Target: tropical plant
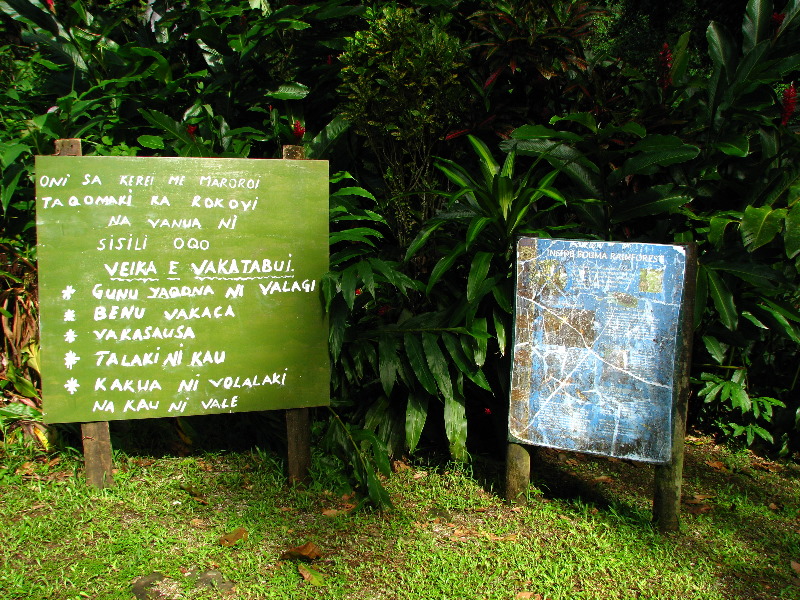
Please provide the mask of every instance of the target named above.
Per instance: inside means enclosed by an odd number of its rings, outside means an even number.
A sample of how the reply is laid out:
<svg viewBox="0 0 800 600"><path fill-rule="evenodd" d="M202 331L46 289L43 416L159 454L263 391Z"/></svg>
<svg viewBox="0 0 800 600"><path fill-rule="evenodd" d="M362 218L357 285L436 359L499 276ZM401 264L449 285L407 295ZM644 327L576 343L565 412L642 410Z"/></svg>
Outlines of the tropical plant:
<svg viewBox="0 0 800 600"><path fill-rule="evenodd" d="M429 306L421 296L422 284L404 274L400 263L391 259L392 249L378 246L378 241L390 233L386 221L376 210L376 199L363 188L349 186L332 193L331 271L323 281L322 287L330 322L330 349L334 365L332 387L333 406L353 414L352 421L377 434L392 454L415 450L427 421L436 433L445 433L452 456L459 459L467 458L464 378L486 384L480 367L485 360L488 335L486 320L475 319L467 327L448 309ZM444 414L440 423L428 419L429 413ZM374 205L364 209L358 203L365 200Z"/></svg>
<svg viewBox="0 0 800 600"><path fill-rule="evenodd" d="M700 374L707 406L701 413L717 424L725 421L728 433L773 441L773 435L763 426L771 415L771 406L782 406L774 397L790 397L798 382L792 360L800 340L798 301L798 188L800 146L774 88L797 74L800 65L793 40L800 22L800 3L791 0L777 28L771 2L752 0L747 5L740 46L722 26L713 22L706 31L713 70L709 79L688 78L685 58L687 35L679 42L667 85L638 76L629 88L639 108L621 123L612 112L603 114L604 123L585 113L550 120L561 128L554 131L538 125L519 128L503 148L544 158L564 174L557 182L569 205L583 199L577 211L586 233L605 239L629 239L670 243L697 242L700 254L696 306L696 325L708 348L726 348L725 360L712 354L697 361L716 365L716 370ZM669 107L669 121L662 118L664 111L655 107ZM761 397L762 402L744 400Z"/></svg>
<svg viewBox="0 0 800 600"><path fill-rule="evenodd" d="M376 162L375 169L385 183L387 211L401 246L406 246L415 227L433 215L436 197L428 193L433 184L431 156L446 134L458 120L466 93L457 78L466 57L458 39L448 34L436 20L425 22L411 9L388 6L368 9L365 15L368 27L348 37L344 52L338 57L342 64L340 91L343 100L339 110L353 125L354 131L365 139L367 147Z"/></svg>

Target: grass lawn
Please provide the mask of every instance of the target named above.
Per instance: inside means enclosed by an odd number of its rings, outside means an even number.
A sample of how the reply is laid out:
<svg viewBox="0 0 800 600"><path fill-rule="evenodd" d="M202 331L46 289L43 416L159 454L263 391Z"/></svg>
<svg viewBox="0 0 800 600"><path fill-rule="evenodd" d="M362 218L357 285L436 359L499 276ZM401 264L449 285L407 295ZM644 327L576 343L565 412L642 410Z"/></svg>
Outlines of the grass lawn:
<svg viewBox="0 0 800 600"><path fill-rule="evenodd" d="M314 482L306 491L287 488L280 459L263 451L158 457L117 453L116 488L100 491L88 489L81 475L81 463L75 456L36 456L0 445L0 596L4 599L186 599L222 598L483 599L744 598L753 599L800 598L800 536L800 468L715 445L709 438L688 438L681 533L662 536L650 527L651 466L540 449L527 506L505 504L499 493L503 465L477 460L470 466L396 461L396 474L385 483L396 508L385 513L352 509L355 501L316 457Z"/></svg>

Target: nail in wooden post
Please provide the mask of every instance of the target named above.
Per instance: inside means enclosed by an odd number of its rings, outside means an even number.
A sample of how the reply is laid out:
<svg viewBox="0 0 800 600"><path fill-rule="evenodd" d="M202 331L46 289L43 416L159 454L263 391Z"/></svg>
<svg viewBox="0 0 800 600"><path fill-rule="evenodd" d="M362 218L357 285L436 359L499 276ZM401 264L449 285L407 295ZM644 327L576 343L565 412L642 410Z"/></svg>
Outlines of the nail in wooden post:
<svg viewBox="0 0 800 600"><path fill-rule="evenodd" d="M99 489L113 487L114 483L112 472L113 466L109 427L108 421L82 423L81 428L85 466L85 475L88 484ZM60 139L55 141L55 156L82 156L81 139Z"/></svg>
<svg viewBox="0 0 800 600"><path fill-rule="evenodd" d="M311 431L310 412L308 408L286 409L287 451L287 466L289 481L292 485L304 485L308 483L311 463ZM283 159L290 160L305 160L305 148L300 145L285 145L283 149Z"/></svg>
<svg viewBox="0 0 800 600"><path fill-rule="evenodd" d="M527 499L526 492L530 484L530 448L525 445L512 442L509 442L507 448L506 477L506 485L505 496L508 501L524 504Z"/></svg>
<svg viewBox="0 0 800 600"><path fill-rule="evenodd" d="M655 466L653 509L653 520L659 530L663 532L679 531L680 523L679 516L684 456L686 423L690 388L689 382L694 324L694 312L697 266L696 246L691 244L686 247L686 264L683 294L683 310L680 341L676 369L676 397L672 422L672 457L668 464Z"/></svg>

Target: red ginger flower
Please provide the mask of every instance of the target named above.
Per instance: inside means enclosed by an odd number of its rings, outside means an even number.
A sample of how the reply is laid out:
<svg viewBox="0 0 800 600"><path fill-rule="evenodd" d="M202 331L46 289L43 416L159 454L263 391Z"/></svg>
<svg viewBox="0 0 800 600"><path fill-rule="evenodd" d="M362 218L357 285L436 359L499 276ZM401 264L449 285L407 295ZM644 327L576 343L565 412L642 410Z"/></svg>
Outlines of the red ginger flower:
<svg viewBox="0 0 800 600"><path fill-rule="evenodd" d="M673 62L673 57L670 49L668 43L665 42L659 54L658 63L658 83L662 90L665 90L672 85L671 70Z"/></svg>
<svg viewBox="0 0 800 600"><path fill-rule="evenodd" d="M794 83L792 83L783 91L782 110L782 116L781 125L786 126L794 112L796 107L796 89Z"/></svg>
<svg viewBox="0 0 800 600"><path fill-rule="evenodd" d="M196 125L188 125L186 129L187 133L188 133L192 140L195 140L196 134L198 130L198 126Z"/></svg>
<svg viewBox="0 0 800 600"><path fill-rule="evenodd" d="M771 20L776 30L780 29L781 26L785 18L785 13L773 13Z"/></svg>
<svg viewBox="0 0 800 600"><path fill-rule="evenodd" d="M304 134L305 134L306 130L299 120L296 120L293 125L293 129L292 130L295 137L297 141L301 141Z"/></svg>

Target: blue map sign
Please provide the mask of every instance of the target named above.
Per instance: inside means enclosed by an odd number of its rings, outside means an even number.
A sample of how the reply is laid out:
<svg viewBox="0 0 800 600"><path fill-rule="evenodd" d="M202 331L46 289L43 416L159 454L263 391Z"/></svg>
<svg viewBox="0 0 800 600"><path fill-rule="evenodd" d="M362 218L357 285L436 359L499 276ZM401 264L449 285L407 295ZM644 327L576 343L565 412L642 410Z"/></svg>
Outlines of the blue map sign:
<svg viewBox="0 0 800 600"><path fill-rule="evenodd" d="M667 463L671 458L672 413L676 391L680 326L687 253L685 247L653 244L522 238L517 247L516 315L509 424L509 438L516 442L655 463Z"/></svg>

